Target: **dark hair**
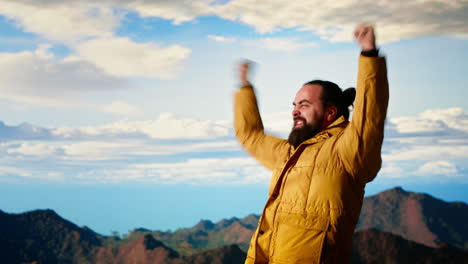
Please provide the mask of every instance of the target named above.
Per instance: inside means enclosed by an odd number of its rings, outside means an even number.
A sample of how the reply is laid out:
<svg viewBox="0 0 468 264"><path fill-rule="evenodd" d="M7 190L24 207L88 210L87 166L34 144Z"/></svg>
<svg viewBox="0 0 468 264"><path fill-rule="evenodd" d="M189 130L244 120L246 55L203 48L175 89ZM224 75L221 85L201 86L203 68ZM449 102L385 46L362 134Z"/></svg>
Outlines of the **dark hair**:
<svg viewBox="0 0 468 264"><path fill-rule="evenodd" d="M336 106L338 110L337 118L343 115L348 120L350 112L349 106L353 105L355 98L356 92L355 88L349 88L343 91L338 85L334 83L329 81L318 80L314 80L306 83L303 85L319 85L323 88L322 93L321 99L325 107Z"/></svg>

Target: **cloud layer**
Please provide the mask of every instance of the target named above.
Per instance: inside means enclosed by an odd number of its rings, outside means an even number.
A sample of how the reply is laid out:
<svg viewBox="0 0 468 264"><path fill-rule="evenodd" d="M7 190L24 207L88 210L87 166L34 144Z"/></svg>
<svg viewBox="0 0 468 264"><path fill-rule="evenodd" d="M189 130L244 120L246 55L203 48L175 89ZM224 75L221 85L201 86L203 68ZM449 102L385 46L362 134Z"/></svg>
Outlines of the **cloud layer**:
<svg viewBox="0 0 468 264"><path fill-rule="evenodd" d="M126 88L130 86L128 82L131 78L174 79L192 53L191 49L183 45L158 42L158 39L144 42L135 40L135 36L123 36L118 30L135 14L144 20L159 18L172 21L174 25L182 26L188 23L197 23L200 17L213 16L230 21L239 22L255 29L261 33L277 32L287 29L294 31L308 31L322 39L333 42L351 40L351 32L357 21L377 22L380 43L424 36L449 36L468 37L468 0L424 0L408 2L403 5L389 0L379 1L367 1L349 0L336 2L332 0L299 2L242 0L221 1L213 0L174 0L170 1L162 0L145 1L141 0L117 1L62 1L4 0L0 6L0 15L20 30L36 35L40 41L48 44L39 46L36 50L11 53L0 53L0 97L15 101L59 107L83 106L82 97L88 92ZM268 36L251 40L240 37L225 37L210 33L209 38L219 42L230 42L239 41L243 44L281 52L291 52L316 45L316 43L299 38ZM70 52L64 57L56 56L50 49L57 45L64 45ZM116 113L121 106L91 106L104 111Z"/></svg>
<svg viewBox="0 0 468 264"><path fill-rule="evenodd" d="M200 0L187 2L182 0L174 1L140 1L136 0L125 4L126 8L134 10L144 17L160 17L171 20L176 24L191 21L200 16L214 15L228 20L239 21L253 27L259 32L264 33L277 31L283 29L307 30L315 32L322 38L333 42L352 41L352 30L357 22L362 21L377 23L380 42L387 42L425 36L437 36L441 35L467 37L468 27L468 19L466 15L468 8L468 2L464 0L424 0L408 2L403 4L389 0L379 1L366 1L356 0L336 1L330 0L320 1L290 2L279 0L260 1L252 0L233 0L223 4L218 4L218 1Z"/></svg>
<svg viewBox="0 0 468 264"><path fill-rule="evenodd" d="M111 6L99 4L99 2L93 1L33 1L25 0L21 1L3 0L0 9L0 14L11 20L19 27L25 31L38 34L50 40L57 41L71 42L90 37L97 37L110 36L119 25L121 16L115 12Z"/></svg>
<svg viewBox="0 0 468 264"><path fill-rule="evenodd" d="M227 121L181 119L169 113L163 113L157 120L139 121L121 121L99 126L42 128L26 124L11 127L0 122L0 161L0 180L33 181L59 181L79 183L106 182L132 182L136 181L164 183L207 184L267 184L270 173L244 152L234 137L231 123ZM386 129L386 137L383 150L384 165L379 177L384 180L398 178L403 181L419 180L423 179L429 181L454 180L468 182L466 163L468 159L468 116L462 108L429 110L416 116L389 119ZM285 137L290 129L290 117L288 113L264 114L265 126L271 133ZM412 129L407 128L412 123Z"/></svg>
<svg viewBox="0 0 468 264"><path fill-rule="evenodd" d="M161 0L147 1L139 0L100 2L86 0L73 3L53 0L41 1L24 0L20 1L4 0L0 9L0 13L12 20L25 31L40 34L52 40L69 41L91 37L104 37L112 35L127 12L136 12L143 18L156 17L170 20L177 25L192 21L202 16L216 16L228 20L239 21L255 28L260 32L270 32L288 28L299 30L310 30L331 41L351 41L351 31L359 20L377 23L381 39L383 42L425 36L451 35L467 37L468 19L466 15L468 4L467 0L423 0L408 2L403 5L390 0L376 1L347 0L338 2L333 0L297 2L287 2L280 0L259 1L253 0L232 0L227 2L211 0L173 0L169 1Z"/></svg>
<svg viewBox="0 0 468 264"><path fill-rule="evenodd" d="M155 17L170 21L177 27L200 22L202 17L207 16L243 24L265 35L252 40L240 35L227 37L203 32L203 39L207 35L213 41L258 47L279 52L291 52L317 45L309 39L296 38L302 31L330 42L350 41L355 22L366 21L377 24L380 43L427 36L447 36L468 37L468 0L419 0L403 4L388 0L379 1L333 0L299 2L242 0L221 1L215 0L146 0L113 1L3 0L0 6L0 15L21 31L31 33L43 44L31 50L0 53L0 98L37 105L84 108L124 116L142 116L142 108L114 98L99 105L86 100L93 93L107 91L127 90L133 86L132 80L173 79L183 68L184 64L193 52L188 46L176 43L164 43L155 36L146 41L119 30L135 15L143 21L152 21ZM234 138L231 121L222 120L200 120L180 118L164 112L157 119L138 121L124 120L101 125L74 127L39 127L25 123L11 127L0 122L0 181L59 181L79 183L148 181L164 183L211 183L220 184L267 183L269 172L244 153ZM386 139L383 151L384 165L380 177L387 179L398 177L404 179L409 175L419 179L455 179L467 182L468 134L468 116L462 108L429 110L416 116L389 119L386 128ZM267 131L285 138L291 129L290 113L271 113L263 115ZM273 34L281 31L294 32L293 37ZM65 54L55 51L57 47L66 48Z"/></svg>
<svg viewBox="0 0 468 264"><path fill-rule="evenodd" d="M72 2L54 1L16 1L4 0L0 6L0 14L22 31L37 35L42 43L35 51L25 51L13 53L0 53L0 97L20 102L58 107L83 106L81 99L86 93L112 89L129 88L128 79L138 77L164 79L173 79L192 50L178 45L162 45L156 42L138 42L128 37L117 36L117 31L129 11L113 2L79 1ZM65 57L57 57L50 49L57 45L64 45L69 51ZM90 106L97 110L101 109L108 112L115 112L115 107L101 106Z"/></svg>
<svg viewBox="0 0 468 264"><path fill-rule="evenodd" d="M136 43L128 38L122 38L112 37L110 38L98 38L87 41L76 46L76 50L80 58L92 63L110 75L121 77L150 77L166 79L174 77L174 73L178 70L177 66L191 53L189 49L176 45L164 48L152 43Z"/></svg>
<svg viewBox="0 0 468 264"><path fill-rule="evenodd" d="M71 104L80 104L80 97L92 91L101 91L111 87L118 89L126 88L128 84L125 80L108 74L88 61L66 58L62 59L58 58L48 51L51 46L45 45L32 52L28 51L13 53L0 53L0 72L2 72L0 79L0 97L34 104L47 105L71 106Z"/></svg>

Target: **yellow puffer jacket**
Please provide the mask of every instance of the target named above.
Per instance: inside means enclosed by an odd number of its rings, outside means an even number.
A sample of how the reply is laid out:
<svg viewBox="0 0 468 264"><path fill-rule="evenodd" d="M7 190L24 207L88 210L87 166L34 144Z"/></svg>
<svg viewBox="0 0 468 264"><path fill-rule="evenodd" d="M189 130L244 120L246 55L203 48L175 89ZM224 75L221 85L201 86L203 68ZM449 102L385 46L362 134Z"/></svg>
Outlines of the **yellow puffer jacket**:
<svg viewBox="0 0 468 264"><path fill-rule="evenodd" d="M326 129L304 142L296 149L285 140L265 134L258 108L254 91L250 86L243 87L235 94L235 116L234 125L236 135L247 151L265 166L273 171L269 191L269 196L255 233L252 238L246 263L349 263L350 259L353 232L359 216L363 200L365 184L374 179L381 166L381 148L383 141L384 125L388 101L388 85L385 57L360 57L356 99L351 123L340 117Z"/></svg>

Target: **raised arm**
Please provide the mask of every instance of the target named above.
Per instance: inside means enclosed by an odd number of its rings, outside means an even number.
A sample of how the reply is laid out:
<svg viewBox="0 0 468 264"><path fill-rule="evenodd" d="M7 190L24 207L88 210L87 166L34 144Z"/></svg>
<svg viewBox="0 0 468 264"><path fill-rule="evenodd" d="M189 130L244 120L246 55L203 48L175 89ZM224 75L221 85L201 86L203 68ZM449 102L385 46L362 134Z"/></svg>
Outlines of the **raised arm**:
<svg viewBox="0 0 468 264"><path fill-rule="evenodd" d="M273 170L280 163L285 160L284 157L288 153L289 145L287 141L271 136L265 134L263 124L260 115L254 90L249 80L249 74L251 67L251 62L245 62L240 65L239 72L239 79L242 85L238 92L235 94L234 125L235 133L238 139L247 151L266 167Z"/></svg>
<svg viewBox="0 0 468 264"><path fill-rule="evenodd" d="M374 29L368 25L361 24L356 27L355 34L356 40L360 44L362 51L359 60L359 65L356 98L352 120L349 125L345 130L340 142L338 145L338 150L344 165L348 172L352 175L359 178L357 180L363 183L369 182L375 177L381 166L381 151L384 135L384 126L388 104L389 92L387 76L386 61L384 57L379 57L376 49Z"/></svg>

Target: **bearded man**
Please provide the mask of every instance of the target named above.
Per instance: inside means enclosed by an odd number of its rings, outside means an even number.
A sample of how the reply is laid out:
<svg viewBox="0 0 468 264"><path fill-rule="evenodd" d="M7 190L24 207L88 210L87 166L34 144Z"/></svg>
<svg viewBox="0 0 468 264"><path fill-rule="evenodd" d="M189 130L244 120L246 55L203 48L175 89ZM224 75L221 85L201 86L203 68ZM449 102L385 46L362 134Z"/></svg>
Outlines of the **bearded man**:
<svg viewBox="0 0 468 264"><path fill-rule="evenodd" d="M371 26L361 24L356 27L355 36L362 50L359 60L357 91L352 88L343 92L335 83L317 80L306 83L296 94L292 113L294 124L288 141L265 134L258 108L253 87L248 79L249 63L243 63L240 67L240 79L242 86L235 96L234 125L236 136L246 150L262 164L273 171L267 201L255 232L251 241L246 263L282 263L286 264L301 263L350 263L353 232L359 217L366 183L374 179L381 166L381 150L384 134L384 125L388 103L388 83L385 57L379 57L376 48L374 30ZM349 114L349 107L356 98L352 120L348 122Z"/></svg>

